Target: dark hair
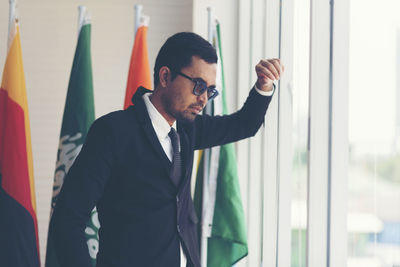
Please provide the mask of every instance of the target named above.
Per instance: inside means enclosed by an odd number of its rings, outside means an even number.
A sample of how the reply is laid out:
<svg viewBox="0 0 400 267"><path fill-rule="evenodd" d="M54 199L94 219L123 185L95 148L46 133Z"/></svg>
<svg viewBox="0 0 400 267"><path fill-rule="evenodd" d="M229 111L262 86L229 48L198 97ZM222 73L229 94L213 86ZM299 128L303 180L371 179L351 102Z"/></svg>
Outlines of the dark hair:
<svg viewBox="0 0 400 267"><path fill-rule="evenodd" d="M154 88L156 88L159 82L159 72L162 66L167 66L172 70L179 71L183 68L188 66L191 64L192 56L198 56L209 64L216 63L218 59L215 48L206 40L197 34L190 32L180 32L168 38L161 48L158 54L155 62L153 78L154 78ZM172 80L178 75L172 71Z"/></svg>

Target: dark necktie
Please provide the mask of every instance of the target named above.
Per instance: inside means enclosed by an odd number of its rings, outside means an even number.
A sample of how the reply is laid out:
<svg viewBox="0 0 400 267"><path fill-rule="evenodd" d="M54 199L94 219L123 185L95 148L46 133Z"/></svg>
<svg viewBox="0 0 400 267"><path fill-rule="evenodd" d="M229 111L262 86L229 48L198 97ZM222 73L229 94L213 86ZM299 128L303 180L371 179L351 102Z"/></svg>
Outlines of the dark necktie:
<svg viewBox="0 0 400 267"><path fill-rule="evenodd" d="M171 128L170 132L168 134L171 140L173 151L172 166L170 175L175 185L178 186L180 182L182 174L182 165L181 156L179 151L179 147L180 141L179 135L174 128Z"/></svg>

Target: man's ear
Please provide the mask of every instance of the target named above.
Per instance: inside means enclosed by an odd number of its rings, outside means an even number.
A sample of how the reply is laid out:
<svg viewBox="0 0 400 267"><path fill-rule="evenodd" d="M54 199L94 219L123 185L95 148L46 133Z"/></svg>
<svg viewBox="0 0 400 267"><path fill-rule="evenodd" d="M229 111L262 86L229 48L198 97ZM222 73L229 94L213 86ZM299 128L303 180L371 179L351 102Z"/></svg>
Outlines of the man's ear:
<svg viewBox="0 0 400 267"><path fill-rule="evenodd" d="M162 87L166 87L169 81L170 77L170 73L171 73L170 69L166 66L164 66L160 68L159 73L159 82Z"/></svg>

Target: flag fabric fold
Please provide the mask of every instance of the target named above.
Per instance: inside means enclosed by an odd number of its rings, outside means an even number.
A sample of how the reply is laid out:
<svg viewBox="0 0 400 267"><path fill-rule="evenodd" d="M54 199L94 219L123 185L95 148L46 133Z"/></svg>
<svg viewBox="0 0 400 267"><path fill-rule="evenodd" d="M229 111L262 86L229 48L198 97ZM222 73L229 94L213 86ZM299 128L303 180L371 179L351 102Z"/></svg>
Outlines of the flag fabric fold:
<svg viewBox="0 0 400 267"><path fill-rule="evenodd" d="M81 11L80 16L80 26L78 40L69 81L68 90L65 105L58 149L56 167L54 179L52 203L51 204L51 215L54 208L65 177L82 147L91 124L95 120L91 55L90 45L91 47L91 27L90 18L84 7L80 7ZM98 250L98 230L100 226L98 221L96 208L91 212L91 217L88 223L85 231L88 245L88 252L92 260L93 267L96 261L95 261ZM55 253L54 243L51 229L49 229L45 267L56 267L60 266Z"/></svg>
<svg viewBox="0 0 400 267"><path fill-rule="evenodd" d="M197 175L194 200L196 209L202 220L201 235L208 237L207 260L207 267L230 267L241 259L246 256L248 252L245 220L240 191L237 172L237 166L234 146L232 143L218 147L212 148L208 158L208 164L205 160L204 153L202 153ZM212 105L213 115L227 114L227 110L225 98L225 87L220 37L220 25L216 24L214 35L214 44L219 58L217 78L217 85L222 92L221 97L213 100ZM205 195L207 200L203 201ZM204 181L207 184L203 187Z"/></svg>
<svg viewBox="0 0 400 267"><path fill-rule="evenodd" d="M33 165L28 107L20 38L19 25L15 16L15 2L11 1L10 23L8 41L8 52L5 63L0 91L0 217L0 265L18 267L39 267L40 263L35 193L33 171Z"/></svg>
<svg viewBox="0 0 400 267"><path fill-rule="evenodd" d="M141 25L139 26L135 35L135 39L130 62L130 66L129 70L124 104L124 109L128 108L132 104L131 100L138 87L142 86L148 89L152 89L151 81L149 60L148 60L147 37L147 33L149 21L149 17L143 16L141 18Z"/></svg>

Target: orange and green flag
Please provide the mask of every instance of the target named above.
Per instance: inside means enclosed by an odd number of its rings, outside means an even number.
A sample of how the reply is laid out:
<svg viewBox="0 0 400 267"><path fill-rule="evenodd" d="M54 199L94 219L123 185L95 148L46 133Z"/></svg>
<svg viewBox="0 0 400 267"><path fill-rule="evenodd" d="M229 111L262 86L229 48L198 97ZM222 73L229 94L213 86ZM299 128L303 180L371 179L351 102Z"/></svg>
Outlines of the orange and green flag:
<svg viewBox="0 0 400 267"><path fill-rule="evenodd" d="M142 86L148 89L152 88L151 84L150 69L148 57L147 40L147 34L149 18L145 16L142 16L141 25L139 26L135 36L134 46L132 52L129 71L126 91L124 103L124 109L128 108L132 104L131 100L138 87Z"/></svg>
<svg viewBox="0 0 400 267"><path fill-rule="evenodd" d="M29 116L20 38L19 25L15 16L15 3L11 2L11 9L8 43L8 51L3 73L0 91L0 265L18 267L36 267L40 266L35 194Z"/></svg>

